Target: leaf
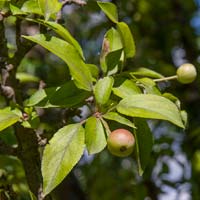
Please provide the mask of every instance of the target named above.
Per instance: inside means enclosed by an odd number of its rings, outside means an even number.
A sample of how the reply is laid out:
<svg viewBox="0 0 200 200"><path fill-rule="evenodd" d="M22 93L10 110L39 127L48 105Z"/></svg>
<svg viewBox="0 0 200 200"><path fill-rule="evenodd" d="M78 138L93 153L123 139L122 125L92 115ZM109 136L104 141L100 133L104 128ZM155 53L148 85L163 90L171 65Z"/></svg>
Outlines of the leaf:
<svg viewBox="0 0 200 200"><path fill-rule="evenodd" d="M134 94L140 94L141 92L140 88L132 81L127 79L128 80L126 80L118 87L113 88L113 93L118 96L122 98L124 98Z"/></svg>
<svg viewBox="0 0 200 200"><path fill-rule="evenodd" d="M154 71L147 68L140 68L138 69L134 72L131 72L130 75L134 75L135 77L135 75L148 77L153 78L161 78L164 76Z"/></svg>
<svg viewBox="0 0 200 200"><path fill-rule="evenodd" d="M142 119L135 119L134 121L137 128L138 129L134 132L136 140L136 148L137 160L139 172L140 175L142 175L150 159L152 149L153 145L153 136L147 123L146 120Z"/></svg>
<svg viewBox="0 0 200 200"><path fill-rule="evenodd" d="M36 196L29 190L29 192L31 200L37 200Z"/></svg>
<svg viewBox="0 0 200 200"><path fill-rule="evenodd" d="M25 2L21 8L22 11L28 13L32 13L42 15L42 12L38 4L38 0L28 0L30 1L25 1Z"/></svg>
<svg viewBox="0 0 200 200"><path fill-rule="evenodd" d="M85 129L86 139L86 146L89 153L89 154L93 154L98 153L104 149L106 145L107 144L105 135L103 126L102 125L100 119L97 118L93 116L89 118L88 119L86 123Z"/></svg>
<svg viewBox="0 0 200 200"><path fill-rule="evenodd" d="M25 38L39 44L62 59L62 60L66 62L69 68L71 74L78 88L86 90L91 91L92 85L92 76L88 67L83 61L80 55L78 54L76 49L72 45L65 41L53 36L52 37L43 35L44 34L37 34L39 35L31 36L22 36Z"/></svg>
<svg viewBox="0 0 200 200"><path fill-rule="evenodd" d="M88 97L90 93L86 91L78 89L75 85L73 81L70 81L65 84L58 87L53 87L39 90L30 97L26 102L26 106L30 106L45 107L56 107L60 106L65 107L72 107L79 104L83 101Z"/></svg>
<svg viewBox="0 0 200 200"><path fill-rule="evenodd" d="M106 57L110 54L112 55L110 55L113 59L113 54L111 54L111 52L114 52L115 56L118 56L120 55L118 55L122 49L123 48L121 39L120 35L116 29L112 28L111 27L106 33L104 37L100 58L101 67L104 73L106 73L108 69L108 68L107 64L111 65L111 62L109 58L106 60ZM121 59L121 55L122 53L121 51L120 57L119 59ZM115 59L118 60L117 62L119 62L118 58L118 57ZM123 58L122 59L123 61ZM112 66L111 67L112 69Z"/></svg>
<svg viewBox="0 0 200 200"><path fill-rule="evenodd" d="M80 45L79 44L66 28L59 24L55 22L42 20L43 19L37 19L36 21L52 29L66 41L70 44L74 46L84 60L84 57L82 49Z"/></svg>
<svg viewBox="0 0 200 200"><path fill-rule="evenodd" d="M80 159L83 153L84 149L84 131L83 127L79 124L70 124L60 129L55 133L53 137L46 146L44 150L42 161L42 168L43 184L44 194L45 196L51 192L67 175L72 169L75 165Z"/></svg>
<svg viewBox="0 0 200 200"><path fill-rule="evenodd" d="M37 105L43 101L43 104L40 106L42 107L46 104L52 95L56 90L56 88L54 87L50 87L52 88L40 89L37 91L27 100L26 101L25 105L28 106L33 106ZM44 101L45 99L45 103L44 105Z"/></svg>
<svg viewBox="0 0 200 200"><path fill-rule="evenodd" d="M16 78L20 80L19 81L22 83L31 82L39 82L39 78L33 75L27 73L21 72L17 72L16 74Z"/></svg>
<svg viewBox="0 0 200 200"><path fill-rule="evenodd" d="M124 117L120 115L116 112L109 112L105 114L104 113L103 118L110 120L112 120L117 122L128 126L134 128L136 128L134 124L134 123L131 122L131 121Z"/></svg>
<svg viewBox="0 0 200 200"><path fill-rule="evenodd" d="M94 92L95 98L97 102L99 105L103 105L107 103L109 99L112 89L112 87L114 83L114 79L111 77L105 77L101 79L99 79L94 88Z"/></svg>
<svg viewBox="0 0 200 200"><path fill-rule="evenodd" d="M20 119L20 116L19 116L13 112L8 108L9 109L6 109L0 110L0 131L1 131L14 124Z"/></svg>
<svg viewBox="0 0 200 200"><path fill-rule="evenodd" d="M112 22L117 23L118 21L118 17L117 8L115 4L108 2L103 2L97 1L98 6L101 8L101 9Z"/></svg>
<svg viewBox="0 0 200 200"><path fill-rule="evenodd" d="M10 3L10 5L9 3L10 9L12 13L12 15L22 15L27 14L27 13L21 10L21 9L14 5Z"/></svg>
<svg viewBox="0 0 200 200"><path fill-rule="evenodd" d="M78 89L75 85L73 81L69 81L69 82L63 85L59 88L51 95L49 100L50 104L55 105L63 106L68 107L73 107L73 106L78 104L85 100L89 95L90 93L83 90Z"/></svg>
<svg viewBox="0 0 200 200"><path fill-rule="evenodd" d="M50 18L52 14L55 14L61 9L62 5L58 0L38 0L38 4L41 10L45 17L46 22L49 18Z"/></svg>
<svg viewBox="0 0 200 200"><path fill-rule="evenodd" d="M159 89L158 89L156 84L152 79L148 78L144 77L146 78L137 79L137 82L141 84L139 85L143 88L144 92L144 93L151 94L161 95L161 93Z"/></svg>
<svg viewBox="0 0 200 200"><path fill-rule="evenodd" d="M118 24L117 22L117 29L119 32L120 33L123 44L124 49L126 57L126 58L130 58L134 56L135 54L135 45L133 37L131 32L127 24L123 22L119 22Z"/></svg>
<svg viewBox="0 0 200 200"><path fill-rule="evenodd" d="M111 71L119 64L123 49L117 49L119 50L112 51L107 54L105 59L108 70L109 71Z"/></svg>
<svg viewBox="0 0 200 200"><path fill-rule="evenodd" d="M153 119L157 119L166 120L182 128L184 128L184 126L181 119L180 113L177 107L174 103L167 99L161 96L149 94L135 94L137 95L133 95L126 97L127 98L121 100L117 107L118 112L122 113L122 114L134 117L148 118Z"/></svg>

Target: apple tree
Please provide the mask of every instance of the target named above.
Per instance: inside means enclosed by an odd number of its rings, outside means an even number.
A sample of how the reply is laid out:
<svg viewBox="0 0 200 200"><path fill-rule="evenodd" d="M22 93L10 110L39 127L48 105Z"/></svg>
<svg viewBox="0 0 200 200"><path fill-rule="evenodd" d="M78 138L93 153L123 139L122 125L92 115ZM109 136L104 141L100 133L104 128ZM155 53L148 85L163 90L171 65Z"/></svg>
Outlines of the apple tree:
<svg viewBox="0 0 200 200"><path fill-rule="evenodd" d="M95 1L97 8L110 20L109 27L103 35L101 53L96 55L98 63L90 63L86 58L80 44L62 23L62 11L67 4L74 3L84 8L85 2L81 0L67 0L63 1L53 0L13 0L0 2L0 66L1 80L0 84L1 98L0 121L0 134L8 134L12 132L16 138L16 144L12 144L0 139L0 154L15 157L17 163L19 159L23 165L31 199L52 199L51 195L53 190L59 185L81 159L85 150L90 155L97 155L107 148L115 156L132 156L137 164L138 176L142 175L148 165L153 145L153 137L148 120L164 120L184 130L187 125L187 114L182 108L180 100L174 94L164 91L162 84L174 79L184 84L193 83L197 74L195 67L188 62L180 66L175 75L167 77L146 67L139 67L129 66L129 60L134 58L137 49L133 35L127 23L121 21L115 4L108 2ZM42 81L39 77L19 71L19 67L26 55L31 49L36 47L43 51L49 51L64 64L64 71L66 77L62 84L50 86ZM55 130L46 135L42 122L44 113L51 111L51 115L60 114L60 124L55 121L50 122L56 124ZM17 199L15 188L11 187L0 191L2 198ZM14 46L9 45L6 31L9 25L9 20L12 21L12 27L15 31ZM31 90L32 85L29 83L34 83L37 87ZM61 82L55 77L56 82ZM86 114L82 113L87 110Z"/></svg>

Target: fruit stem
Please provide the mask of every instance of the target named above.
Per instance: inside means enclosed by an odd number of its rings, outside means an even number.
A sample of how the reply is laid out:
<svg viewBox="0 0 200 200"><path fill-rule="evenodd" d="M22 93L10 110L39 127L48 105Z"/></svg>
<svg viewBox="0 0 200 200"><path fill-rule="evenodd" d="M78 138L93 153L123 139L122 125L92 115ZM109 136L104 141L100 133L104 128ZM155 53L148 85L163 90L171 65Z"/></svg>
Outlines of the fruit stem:
<svg viewBox="0 0 200 200"><path fill-rule="evenodd" d="M177 75L175 75L173 76L165 77L157 79L154 79L154 83L155 82L167 81L170 80L177 79Z"/></svg>

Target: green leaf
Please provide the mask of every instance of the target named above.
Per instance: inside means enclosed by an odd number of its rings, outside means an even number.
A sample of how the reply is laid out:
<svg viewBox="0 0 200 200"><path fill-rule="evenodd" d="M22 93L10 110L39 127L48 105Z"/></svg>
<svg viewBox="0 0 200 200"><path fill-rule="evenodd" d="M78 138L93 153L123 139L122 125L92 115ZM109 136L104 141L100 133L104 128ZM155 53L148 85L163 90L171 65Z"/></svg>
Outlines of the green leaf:
<svg viewBox="0 0 200 200"><path fill-rule="evenodd" d="M95 98L97 102L99 105L103 105L107 103L109 99L112 89L112 87L114 83L114 79L111 77L105 77L101 79L99 79L94 88L94 92Z"/></svg>
<svg viewBox="0 0 200 200"><path fill-rule="evenodd" d="M82 49L80 45L79 44L66 28L59 24L55 22L42 20L43 19L38 19L35 21L37 21L42 24L52 29L66 41L70 44L74 46L79 53L84 60L84 57Z"/></svg>
<svg viewBox="0 0 200 200"><path fill-rule="evenodd" d="M92 116L93 117L88 118L86 124L85 128L86 140L86 146L89 153L89 154L93 154L98 153L104 149L107 143L106 140L104 129L100 120L100 119L97 118Z"/></svg>
<svg viewBox="0 0 200 200"><path fill-rule="evenodd" d="M0 131L1 131L10 126L16 123L20 118L20 116L19 116L12 111L9 108L7 109L0 110Z"/></svg>
<svg viewBox="0 0 200 200"><path fill-rule="evenodd" d="M83 127L79 124L71 124L62 128L55 133L53 137L45 147L42 159L42 169L43 183L44 195L46 195L50 193L56 186L62 182L62 181L80 159L83 153L85 145L84 144L84 131Z"/></svg>
<svg viewBox="0 0 200 200"><path fill-rule="evenodd" d="M55 105L57 105L67 107L72 107L76 105L81 103L83 101L88 97L90 93L83 90L78 89L75 85L73 81L69 81L69 82L63 85L55 91L56 92L52 94L49 99L50 104Z"/></svg>
<svg viewBox="0 0 200 200"><path fill-rule="evenodd" d="M124 49L117 49L119 50L112 51L107 54L105 59L108 70L109 75L113 73L110 72L113 71L114 68L119 64L120 60L123 50Z"/></svg>
<svg viewBox="0 0 200 200"><path fill-rule="evenodd" d="M29 192L31 200L37 200L36 196L29 190Z"/></svg>
<svg viewBox="0 0 200 200"><path fill-rule="evenodd" d="M72 107L79 104L83 101L88 97L90 93L86 91L78 89L75 85L73 81L70 81L65 84L58 87L53 87L39 90L30 97L26 102L26 106L34 106L46 108L49 107L56 107L60 106L65 107Z"/></svg>
<svg viewBox="0 0 200 200"><path fill-rule="evenodd" d="M142 119L135 119L134 121L137 128L134 133L136 140L136 146L137 162L140 176L141 175L142 175L150 159L153 143L153 136L147 123L146 120Z"/></svg>
<svg viewBox="0 0 200 200"><path fill-rule="evenodd" d="M28 106L33 106L37 105L43 101L43 103L41 107L42 107L46 104L47 104L48 101L52 95L56 90L56 88L54 87L50 87L52 88L40 89L33 94L27 101L26 99L25 105ZM44 101L45 99L45 103L44 105Z"/></svg>
<svg viewBox="0 0 200 200"><path fill-rule="evenodd" d="M144 92L144 93L151 94L161 95L161 93L159 89L158 89L156 84L152 79L148 78L144 77L146 78L137 79L138 85L139 83L142 88L143 88Z"/></svg>
<svg viewBox="0 0 200 200"><path fill-rule="evenodd" d="M128 80L126 80L118 87L116 87L112 89L114 94L122 98L124 98L134 94L140 94L141 92L140 88L132 81L127 79Z"/></svg>
<svg viewBox="0 0 200 200"><path fill-rule="evenodd" d="M101 8L101 9L112 22L117 23L118 21L118 17L117 8L115 4L108 2L103 2L97 1L98 6Z"/></svg>
<svg viewBox="0 0 200 200"><path fill-rule="evenodd" d="M32 13L42 15L42 12L38 4L38 0L28 0L30 1L25 1L25 2L21 8L22 11L26 13Z"/></svg>
<svg viewBox="0 0 200 200"><path fill-rule="evenodd" d="M39 82L40 79L37 77L33 75L27 73L21 72L17 72L16 77L18 78L21 83L32 82Z"/></svg>
<svg viewBox="0 0 200 200"><path fill-rule="evenodd" d="M103 118L110 120L112 120L117 122L128 126L134 128L136 128L134 124L134 123L131 122L131 121L124 117L120 115L116 112L109 112L105 114L104 113Z"/></svg>
<svg viewBox="0 0 200 200"><path fill-rule="evenodd" d="M121 39L120 35L116 29L112 28L108 30L105 35L104 38L103 42L102 47L100 58L101 67L104 73L106 73L108 69L108 68L107 64L110 64L110 59L108 60L106 60L106 58L111 52L115 52L114 54L118 53L116 54L118 55L122 49L123 48ZM119 62L118 57L117 58L116 60L118 60ZM122 53L121 51L121 53L120 56ZM112 54L111 55L113 58ZM123 58L122 59L123 61Z"/></svg>
<svg viewBox="0 0 200 200"><path fill-rule="evenodd" d="M130 58L134 56L135 54L135 45L133 37L131 32L127 24L123 22L119 22L118 24L117 22L117 29L119 32L120 33L123 44L124 49L126 58Z"/></svg>
<svg viewBox="0 0 200 200"><path fill-rule="evenodd" d="M138 69L134 72L131 72L130 75L134 75L135 77L135 75L148 77L153 78L161 78L164 76L154 71L147 68L140 68Z"/></svg>
<svg viewBox="0 0 200 200"><path fill-rule="evenodd" d="M96 65L92 64L87 64L88 67L92 75L93 78L94 76L95 82L96 80L99 76L100 71L98 67Z"/></svg>
<svg viewBox="0 0 200 200"><path fill-rule="evenodd" d="M31 36L22 36L25 38L39 44L53 53L62 59L62 60L66 62L69 68L71 74L78 88L86 90L91 91L92 87L92 76L88 67L84 62L81 57L77 52L76 48L67 42L56 37L52 36L53 37L42 35L44 34L37 34L39 35Z"/></svg>
<svg viewBox="0 0 200 200"><path fill-rule="evenodd" d="M50 18L52 14L55 14L61 9L62 5L58 0L38 0L38 4L41 10L45 17L46 22L49 18Z"/></svg>
<svg viewBox="0 0 200 200"><path fill-rule="evenodd" d="M12 15L22 15L27 14L27 13L21 10L21 9L14 5L10 3L9 7L10 5L10 9L12 13Z"/></svg>
<svg viewBox="0 0 200 200"><path fill-rule="evenodd" d="M184 126L182 122L180 113L177 107L174 103L167 99L161 96L149 94L137 94L135 95L129 96L126 98L121 100L117 107L118 112L122 113L122 114L134 117L148 118L153 119L157 119L166 120L182 128L184 128Z"/></svg>

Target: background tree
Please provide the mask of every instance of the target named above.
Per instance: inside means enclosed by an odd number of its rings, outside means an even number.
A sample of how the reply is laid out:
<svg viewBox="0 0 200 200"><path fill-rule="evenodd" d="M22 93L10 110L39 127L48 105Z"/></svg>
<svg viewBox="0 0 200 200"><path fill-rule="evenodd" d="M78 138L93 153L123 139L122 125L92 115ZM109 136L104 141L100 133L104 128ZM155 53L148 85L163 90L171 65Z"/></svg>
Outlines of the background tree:
<svg viewBox="0 0 200 200"><path fill-rule="evenodd" d="M39 88L52 88L45 91L47 95L53 93L55 87L62 85L71 79L70 71L64 62L44 49L25 39L21 39L21 35L34 35L38 32L50 35L55 35L56 30L42 19L44 18L54 20L53 14L60 10L60 5L47 8L40 2L40 10L33 11L33 7L29 7L33 1L20 1L2 1L0 28L1 34L1 48L0 53L1 61L1 86L2 90L1 103L2 108L9 105L19 117L11 116L5 120L12 124L5 123L4 127L14 124L18 120L22 122L3 130L0 136L0 152L7 155L0 158L1 176L1 199L29 199L28 191L26 181L29 185L33 194L37 194L39 199L44 197L37 192L41 187L40 157L37 148L39 144L41 150L47 141L51 139L54 133L64 125L80 121L88 116L90 112L86 107L75 109L70 106L62 108L51 108L40 92L32 101L33 107L42 100L34 113L29 102L29 107L24 108L24 100L29 98ZM149 124L154 135L154 144L150 160L142 177L138 176L136 158L131 156L123 159L112 156L106 150L94 156L89 156L85 153L80 162L66 178L54 191L51 195L53 199L144 199L148 197L152 199L158 199L162 197L164 192L168 195L175 195L174 200L185 194L187 198L198 199L199 193L199 182L198 178L199 170L199 110L198 106L199 98L198 78L193 84L183 85L175 81L159 83L159 89L163 92L171 92L181 99L181 107L189 113L189 127L184 131L168 123L159 121L150 121ZM192 62L198 68L198 24L194 22L198 17L198 1L190 1L186 2L176 1L160 2L152 0L125 1L111 1L117 5L119 13L119 21L123 21L128 24L134 37L136 45L136 54L134 58L126 60L124 71L145 67L156 71L167 76L175 75L177 67L186 62ZM102 42L106 32L115 24L115 20L107 18L95 1L90 1L82 7L83 1L63 1L62 10L56 18L57 22L66 27L79 42L83 50L87 63L92 63L99 66L99 53L103 57ZM108 121L111 129L121 128L121 124ZM6 154L17 156L22 161L27 179L25 182L25 177L20 160ZM114 55L114 60L119 60L120 49ZM63 104L64 97L62 92L58 103ZM64 87L63 92L67 87L71 89L74 85ZM79 51L79 46L71 41ZM144 88L152 93L152 88ZM180 175L174 177L173 171ZM82 93L84 99L88 94ZM106 85L112 82L109 78ZM40 115L40 123L36 114ZM103 51L106 43L104 38ZM90 123L95 123L93 118ZM101 67L104 65L101 59Z"/></svg>

